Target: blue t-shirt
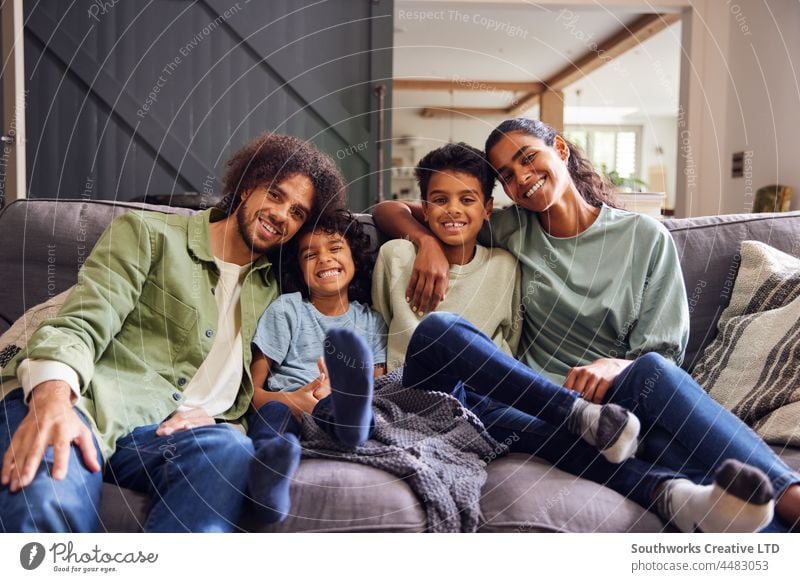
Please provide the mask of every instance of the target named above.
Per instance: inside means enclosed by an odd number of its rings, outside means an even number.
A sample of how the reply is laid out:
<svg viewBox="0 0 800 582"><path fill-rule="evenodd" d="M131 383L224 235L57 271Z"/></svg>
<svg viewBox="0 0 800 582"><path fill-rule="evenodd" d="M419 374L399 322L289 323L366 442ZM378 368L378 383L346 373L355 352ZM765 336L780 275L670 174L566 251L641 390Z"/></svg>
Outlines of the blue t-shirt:
<svg viewBox="0 0 800 582"><path fill-rule="evenodd" d="M274 391L294 391L316 379L319 375L317 359L324 354L325 336L328 330L346 327L356 331L372 349L375 364L386 363L387 327L381 315L359 302L352 301L347 312L338 316L327 316L321 313L299 293L290 293L282 295L269 306L259 320L253 343L261 352L273 362L268 379L268 389Z"/></svg>

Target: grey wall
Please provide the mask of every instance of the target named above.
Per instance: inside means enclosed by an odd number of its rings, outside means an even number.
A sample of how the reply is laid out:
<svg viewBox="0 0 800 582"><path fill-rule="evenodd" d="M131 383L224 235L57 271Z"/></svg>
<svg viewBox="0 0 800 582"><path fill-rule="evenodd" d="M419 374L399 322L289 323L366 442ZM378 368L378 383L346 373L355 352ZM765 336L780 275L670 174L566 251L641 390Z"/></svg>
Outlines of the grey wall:
<svg viewBox="0 0 800 582"><path fill-rule="evenodd" d="M229 0L75 1L42 0L26 3L26 53L29 192L31 197L79 197L128 200L148 194L219 191L226 158L250 137L268 129L310 139L337 160L350 184L350 207L358 211L368 207L376 196L376 168L377 102L373 87L378 83L391 84L392 0L274 0ZM391 91L385 107L391 105Z"/></svg>

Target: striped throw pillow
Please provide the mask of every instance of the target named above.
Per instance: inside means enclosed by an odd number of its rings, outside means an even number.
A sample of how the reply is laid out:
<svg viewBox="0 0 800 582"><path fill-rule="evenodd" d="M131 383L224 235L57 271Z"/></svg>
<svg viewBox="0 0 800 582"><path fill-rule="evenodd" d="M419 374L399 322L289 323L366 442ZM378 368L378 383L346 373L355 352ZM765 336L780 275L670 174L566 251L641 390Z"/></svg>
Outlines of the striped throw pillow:
<svg viewBox="0 0 800 582"><path fill-rule="evenodd" d="M760 242L744 241L741 246L741 263L729 305L719 320L717 338L707 347L693 372L694 378L711 396L749 425L768 443L800 445L800 260Z"/></svg>

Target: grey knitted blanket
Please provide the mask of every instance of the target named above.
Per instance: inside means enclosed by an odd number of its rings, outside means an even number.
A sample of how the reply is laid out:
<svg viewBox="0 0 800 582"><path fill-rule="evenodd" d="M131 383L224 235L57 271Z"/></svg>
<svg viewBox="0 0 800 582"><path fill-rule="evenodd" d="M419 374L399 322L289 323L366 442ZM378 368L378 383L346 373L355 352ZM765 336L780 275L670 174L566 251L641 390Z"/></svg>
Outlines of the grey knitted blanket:
<svg viewBox="0 0 800 582"><path fill-rule="evenodd" d="M304 456L349 461L379 468L404 480L417 495L427 514L427 530L433 532L475 532L479 523L480 494L487 477L485 469L487 462L507 452L507 447L491 437L477 417L451 396L443 393L403 388L401 368L376 380L374 403L375 424L372 438L356 450L344 447L317 425L311 416L304 415L302 430Z"/></svg>

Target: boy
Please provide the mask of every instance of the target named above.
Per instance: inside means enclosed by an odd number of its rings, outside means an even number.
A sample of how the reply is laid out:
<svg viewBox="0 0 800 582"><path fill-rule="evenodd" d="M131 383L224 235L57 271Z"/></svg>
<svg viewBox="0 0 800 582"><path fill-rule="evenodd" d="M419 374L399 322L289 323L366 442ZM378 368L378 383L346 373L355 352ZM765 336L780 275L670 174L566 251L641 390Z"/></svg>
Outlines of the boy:
<svg viewBox="0 0 800 582"><path fill-rule="evenodd" d="M415 171L419 185L425 219L430 230L440 241L450 264L450 288L446 298L438 305L438 310L457 312L475 325L495 342L503 352L513 356L517 350L521 328L517 317L520 307L520 274L516 259L504 249L483 247L477 243L478 232L492 213L494 176L480 151L464 143L445 145L429 153L421 159ZM408 344L413 332L423 315L421 309L415 312L406 294L416 254L414 246L410 241L400 239L387 242L381 248L373 274L373 305L383 316L389 327L387 367L389 371L403 365Z"/></svg>

